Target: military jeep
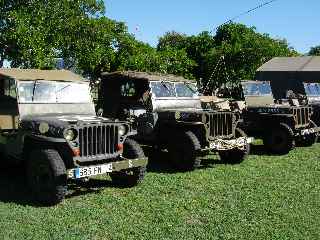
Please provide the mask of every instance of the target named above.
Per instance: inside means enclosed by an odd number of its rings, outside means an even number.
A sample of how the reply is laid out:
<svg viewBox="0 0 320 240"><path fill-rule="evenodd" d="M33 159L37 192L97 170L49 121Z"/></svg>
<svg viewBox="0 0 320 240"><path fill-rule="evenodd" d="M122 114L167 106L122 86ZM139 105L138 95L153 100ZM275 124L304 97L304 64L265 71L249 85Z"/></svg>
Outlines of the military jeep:
<svg viewBox="0 0 320 240"><path fill-rule="evenodd" d="M249 151L249 144L252 139L247 137L243 131L237 127L236 117L232 112L226 111L215 111L202 109L197 89L195 84L181 77L128 71L102 74L102 78L100 92L100 98L97 105L102 109L104 117L112 117L130 121L132 129L136 131L135 139L142 144L160 149L167 150L173 165L180 170L191 170L200 166L201 160L200 156L206 155L212 152L218 152L222 160L226 162L240 162L245 159Z"/></svg>
<svg viewBox="0 0 320 240"><path fill-rule="evenodd" d="M256 81L243 81L242 84L243 94L245 99L246 107L242 112L243 123L240 128L243 130L250 136L263 139L264 144L270 152L278 154L285 154L295 147L295 143L298 142L304 146L310 146L317 141L319 129L316 125L310 118L312 114L312 109L309 105L299 106L294 106L289 103L285 104L276 104L273 98L272 90L269 82L264 81L260 82Z"/></svg>
<svg viewBox="0 0 320 240"><path fill-rule="evenodd" d="M26 170L27 181L36 199L41 203L50 205L59 203L66 196L68 179L86 179L92 176L108 173L116 183L135 185L143 179L145 172L147 161L140 146L132 139L127 138L130 134L130 124L96 116L94 105L91 99L88 81L77 75L65 70L33 70L11 69L0 69L0 152L3 157L1 161L7 160L11 163L21 164Z"/></svg>

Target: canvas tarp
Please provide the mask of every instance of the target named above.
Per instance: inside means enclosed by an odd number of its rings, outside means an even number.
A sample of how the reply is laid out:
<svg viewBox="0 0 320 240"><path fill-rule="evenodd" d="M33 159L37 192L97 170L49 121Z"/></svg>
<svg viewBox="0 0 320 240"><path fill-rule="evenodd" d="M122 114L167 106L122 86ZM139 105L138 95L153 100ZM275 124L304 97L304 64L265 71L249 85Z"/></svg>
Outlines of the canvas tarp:
<svg viewBox="0 0 320 240"><path fill-rule="evenodd" d="M9 78L19 80L21 81L26 80L38 80L57 81L55 80L62 81L87 81L79 75L67 70L48 70L28 69L6 68L1 68L0 71L0 79Z"/></svg>

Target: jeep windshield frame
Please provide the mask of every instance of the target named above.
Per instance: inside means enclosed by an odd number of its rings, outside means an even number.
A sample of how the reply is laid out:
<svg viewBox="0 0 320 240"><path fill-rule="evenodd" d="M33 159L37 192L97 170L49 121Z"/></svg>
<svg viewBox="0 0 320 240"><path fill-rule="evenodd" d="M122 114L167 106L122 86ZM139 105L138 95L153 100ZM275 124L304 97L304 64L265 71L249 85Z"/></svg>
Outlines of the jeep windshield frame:
<svg viewBox="0 0 320 240"><path fill-rule="evenodd" d="M154 97L157 98L173 98L182 99L188 98L192 99L197 98L199 97L199 93L195 84L186 82L180 82L160 81L151 81L150 84L151 91Z"/></svg>
<svg viewBox="0 0 320 240"><path fill-rule="evenodd" d="M253 96L255 97L260 96L273 96L271 86L269 82L251 82L247 81L249 82L242 82L242 84L243 92L244 96Z"/></svg>
<svg viewBox="0 0 320 240"><path fill-rule="evenodd" d="M80 83L80 82L57 81L33 80L28 81L17 81L17 92L18 100L19 104L28 104L32 103L37 104L72 104L91 103L92 101L90 94L90 88L87 82Z"/></svg>
<svg viewBox="0 0 320 240"><path fill-rule="evenodd" d="M306 95L310 97L320 97L320 83L307 83L305 82L303 83Z"/></svg>

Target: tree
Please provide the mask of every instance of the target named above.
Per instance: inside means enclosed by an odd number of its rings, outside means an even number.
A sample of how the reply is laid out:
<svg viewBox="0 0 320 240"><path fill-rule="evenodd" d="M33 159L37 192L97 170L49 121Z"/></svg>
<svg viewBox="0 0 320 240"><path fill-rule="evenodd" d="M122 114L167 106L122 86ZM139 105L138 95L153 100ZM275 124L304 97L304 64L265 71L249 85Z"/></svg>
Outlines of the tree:
<svg viewBox="0 0 320 240"><path fill-rule="evenodd" d="M30 68L54 68L55 58L67 55L69 51L79 39L85 39L88 35L88 26L96 19L104 13L104 4L102 0L80 0L76 1L60 0L52 0L48 1L38 0L2 0L0 6L1 13L0 20L1 36L0 34L1 59L7 59L12 61L12 66Z"/></svg>
<svg viewBox="0 0 320 240"><path fill-rule="evenodd" d="M204 85L210 85L210 90L227 83L230 85L239 85L240 80L249 79L254 79L255 73L257 68L274 57L287 56L297 56L298 54L294 49L290 47L285 39L273 39L267 34L263 34L257 33L255 28L250 28L244 25L235 23L231 23L219 27L214 37L216 46L208 54L205 62L207 71L205 77Z"/></svg>
<svg viewBox="0 0 320 240"><path fill-rule="evenodd" d="M272 39L269 35L257 33L255 28L250 28L244 25L235 23L229 23L219 27L215 35L212 35L208 32L203 32L197 35L189 36L175 32L169 32L160 38L157 48L159 52L168 48L172 48L186 51L188 57L196 63L192 70L192 75L197 79L201 80L203 86L208 86L210 92L215 88L227 83L233 85L237 85L241 79L253 79L256 69L264 63L274 57L279 56L295 56L299 54L292 49L284 39Z"/></svg>
<svg viewBox="0 0 320 240"><path fill-rule="evenodd" d="M181 75L187 78L194 78L191 72L196 63L190 59L189 59L186 53L183 49L179 49L167 48L165 50L159 51L147 44L131 39L130 44L122 44L118 51L117 59L118 63L118 66L115 66L115 69L126 70L131 70L153 72L157 72L169 74Z"/></svg>
<svg viewBox="0 0 320 240"><path fill-rule="evenodd" d="M187 35L179 33L172 31L174 32L168 32L163 36L159 40L157 48L159 52L163 51L167 49L171 49L184 50L189 58L194 62L193 68L191 73L195 79L204 79L206 70L205 67L205 62L207 55L215 46L215 42L213 36L211 36L209 32L202 32L198 35L187 36Z"/></svg>
<svg viewBox="0 0 320 240"><path fill-rule="evenodd" d="M311 48L308 54L310 56L320 56L320 44L319 46L311 47Z"/></svg>

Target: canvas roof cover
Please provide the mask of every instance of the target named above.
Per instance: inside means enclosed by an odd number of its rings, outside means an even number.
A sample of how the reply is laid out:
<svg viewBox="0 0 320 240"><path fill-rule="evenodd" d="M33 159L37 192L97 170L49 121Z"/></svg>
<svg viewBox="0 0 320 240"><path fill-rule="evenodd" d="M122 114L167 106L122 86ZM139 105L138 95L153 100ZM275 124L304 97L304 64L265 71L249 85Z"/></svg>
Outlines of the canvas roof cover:
<svg viewBox="0 0 320 240"><path fill-rule="evenodd" d="M88 81L81 76L67 70L48 70L28 69L6 68L0 68L0 79L4 77L5 78L10 78L22 81L25 80L38 80L57 81Z"/></svg>
<svg viewBox="0 0 320 240"><path fill-rule="evenodd" d="M151 81L172 81L181 82L194 81L192 80L186 79L180 76L170 75L172 74L153 73L144 72L128 71L117 71L119 72L107 73L103 73L102 76L105 77L109 78L110 77L127 77L135 79L145 79Z"/></svg>

